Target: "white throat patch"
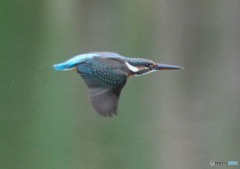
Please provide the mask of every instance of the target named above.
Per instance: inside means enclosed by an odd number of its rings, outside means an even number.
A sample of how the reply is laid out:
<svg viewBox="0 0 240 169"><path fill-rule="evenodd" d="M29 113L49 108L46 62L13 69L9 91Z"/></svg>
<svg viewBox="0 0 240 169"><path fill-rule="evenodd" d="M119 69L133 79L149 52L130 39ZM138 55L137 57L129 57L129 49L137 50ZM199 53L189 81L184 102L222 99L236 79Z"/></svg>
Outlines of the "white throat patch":
<svg viewBox="0 0 240 169"><path fill-rule="evenodd" d="M158 70L150 70L152 71L148 71L148 72L137 75L134 76L141 76L154 72Z"/></svg>
<svg viewBox="0 0 240 169"><path fill-rule="evenodd" d="M140 70L138 68L131 65L127 62L125 62L126 65L129 69L130 70L133 72L138 72Z"/></svg>

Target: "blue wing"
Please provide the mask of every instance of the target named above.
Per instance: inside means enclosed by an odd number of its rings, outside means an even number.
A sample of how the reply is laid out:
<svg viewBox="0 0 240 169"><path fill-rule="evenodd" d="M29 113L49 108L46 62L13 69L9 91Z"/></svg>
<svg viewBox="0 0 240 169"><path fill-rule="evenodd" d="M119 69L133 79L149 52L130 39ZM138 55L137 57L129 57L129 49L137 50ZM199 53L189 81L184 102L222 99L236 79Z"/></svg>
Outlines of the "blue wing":
<svg viewBox="0 0 240 169"><path fill-rule="evenodd" d="M118 60L102 58L95 58L77 65L77 70L78 72L84 80L89 89L90 96L91 102L96 111L100 114L107 116L111 116L112 114L116 114L119 99L121 91L125 84L127 80L128 74L126 70L126 65L121 63L123 61Z"/></svg>

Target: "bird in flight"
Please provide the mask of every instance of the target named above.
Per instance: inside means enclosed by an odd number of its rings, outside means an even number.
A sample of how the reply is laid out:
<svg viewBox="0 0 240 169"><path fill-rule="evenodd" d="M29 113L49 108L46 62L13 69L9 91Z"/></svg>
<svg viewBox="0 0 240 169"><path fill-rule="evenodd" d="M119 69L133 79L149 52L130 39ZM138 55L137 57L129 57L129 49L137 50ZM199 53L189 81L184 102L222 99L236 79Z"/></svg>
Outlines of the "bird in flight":
<svg viewBox="0 0 240 169"><path fill-rule="evenodd" d="M140 76L160 70L170 70L183 69L183 67L172 65L156 63L151 60L146 59L142 58L132 58L121 56L120 54L109 52L90 52L92 53L81 54L74 57L64 62L57 64L53 65L56 71L61 71L76 70L80 75L85 82L89 89L90 98L92 105L96 111L100 114L104 116L112 116L113 114L117 114L118 103L121 91L125 85L128 78L136 76Z"/></svg>

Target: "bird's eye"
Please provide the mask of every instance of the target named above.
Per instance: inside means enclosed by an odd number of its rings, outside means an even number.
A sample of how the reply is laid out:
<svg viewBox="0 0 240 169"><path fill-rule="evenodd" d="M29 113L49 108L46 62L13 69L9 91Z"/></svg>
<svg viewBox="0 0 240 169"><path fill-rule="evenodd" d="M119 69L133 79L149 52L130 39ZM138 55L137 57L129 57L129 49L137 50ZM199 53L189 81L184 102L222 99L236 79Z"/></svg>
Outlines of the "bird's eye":
<svg viewBox="0 0 240 169"><path fill-rule="evenodd" d="M148 67L152 64L149 63L145 63L145 66Z"/></svg>
<svg viewBox="0 0 240 169"><path fill-rule="evenodd" d="M147 67L151 67L153 65L150 63L146 63L145 66Z"/></svg>

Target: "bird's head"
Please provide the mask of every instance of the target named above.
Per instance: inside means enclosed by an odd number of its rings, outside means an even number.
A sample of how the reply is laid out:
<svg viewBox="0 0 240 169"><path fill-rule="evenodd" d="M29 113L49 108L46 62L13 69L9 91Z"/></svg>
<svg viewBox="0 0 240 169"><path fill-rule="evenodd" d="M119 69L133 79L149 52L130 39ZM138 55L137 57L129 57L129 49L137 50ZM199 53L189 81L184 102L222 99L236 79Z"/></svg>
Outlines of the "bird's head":
<svg viewBox="0 0 240 169"><path fill-rule="evenodd" d="M156 63L154 61L142 58L131 58L131 59L126 62L125 62L128 68L132 73L134 76L138 76L143 75L154 72L160 70L169 70L184 69L184 68L179 66L166 64Z"/></svg>

